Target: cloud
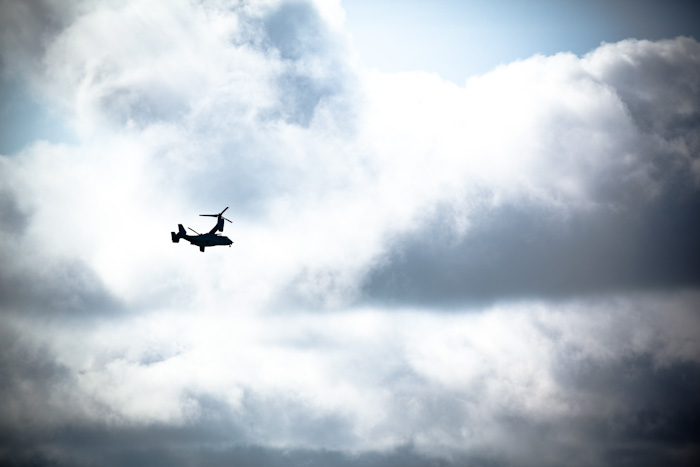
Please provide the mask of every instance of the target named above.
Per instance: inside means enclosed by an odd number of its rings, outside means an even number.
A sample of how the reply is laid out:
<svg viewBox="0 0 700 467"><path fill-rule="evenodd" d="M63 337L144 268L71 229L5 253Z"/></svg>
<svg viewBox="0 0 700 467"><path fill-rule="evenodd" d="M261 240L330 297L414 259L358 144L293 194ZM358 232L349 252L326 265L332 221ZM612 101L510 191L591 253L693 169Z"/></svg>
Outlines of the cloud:
<svg viewBox="0 0 700 467"><path fill-rule="evenodd" d="M265 455L318 456L328 452L340 465L360 463L368 457L392 461L395 450L407 446L418 466L425 458L449 464L476 457L496 463L559 465L568 461L616 464L615 455L653 452L657 460L681 463L698 455L694 444L698 406L698 321L695 313L696 293L685 295L621 297L589 302L529 303L489 308L478 314L441 315L428 311L393 313L371 310L334 313L319 320L314 314L266 316L264 326L258 318L218 313L216 319L199 313L151 315L93 325L52 324L50 334L19 321L11 327L22 340L7 339L4 355L6 409L15 408L15 417L3 416L5 431L21 434L30 452L44 452L52 461L68 463L76 456L85 464L106 448L120 455L177 457L185 445L192 459L248 454L237 445L258 446ZM59 451L38 449L52 432ZM40 391L49 395L39 407L31 405Z"/></svg>
<svg viewBox="0 0 700 467"><path fill-rule="evenodd" d="M244 221L241 239L263 251L268 267L250 264L255 280L274 284L260 296L286 291L282 299L335 306L357 299L407 301L440 296L452 300L564 294L659 285L683 286L698 282L695 264L696 147L691 109L673 103L693 102L697 43L691 39L660 42L631 41L607 45L583 58L567 54L523 60L471 80L462 88L423 74L386 75L353 69L341 35L311 3L287 3L225 9L213 6L194 10L180 2L174 8L124 6L87 9L45 49L47 95L66 108L84 142L80 148L29 147L16 165L25 166L26 182L38 196L25 195L24 203L42 207L35 217L46 219L69 204L78 215L98 216L90 226L110 226L108 233L87 230L78 217L69 221L81 229L66 235L82 237L80 254L119 295L134 295L136 285L125 277L149 252L143 243L127 245L117 229L130 225L161 228L159 212L210 212L219 199ZM96 193L90 200L67 198L53 179L83 179L73 192ZM182 265L170 264L163 248L158 256L174 273L174 284L197 282ZM36 174L46 173L46 153L62 153L45 184ZM435 249L433 239L446 222L455 234ZM113 257L115 242L139 255ZM449 259L461 255L470 259L451 266ZM640 105L647 100L657 113L646 112ZM427 263L419 256L430 245ZM420 271L436 270L427 280ZM157 281L153 275L135 281ZM662 77L675 76L670 86ZM627 79L631 73L648 78Z"/></svg>
<svg viewBox="0 0 700 467"><path fill-rule="evenodd" d="M420 230L399 236L384 261L368 274L363 291L368 301L392 304L420 303L448 305L541 296L555 298L621 290L676 289L696 286L700 281L697 259L700 255L695 239L700 231L696 213L700 206L698 194L681 195L682 200L672 195L661 197L645 206L615 207L569 213L563 219L560 211L527 200L514 201L472 216L473 227L463 236L453 232L457 207L453 205L443 206Z"/></svg>
<svg viewBox="0 0 700 467"><path fill-rule="evenodd" d="M26 2L18 3L4 0L0 6L3 12L2 19L2 32L0 36L0 48L2 55L3 74L31 74L39 72L41 67L40 60L45 50L46 45L54 40L67 27L71 24L80 8L80 3L76 2L58 8L49 2L38 0L31 0Z"/></svg>
<svg viewBox="0 0 700 467"><path fill-rule="evenodd" d="M89 3L60 14L42 3L12 10L32 31L52 24L43 40L27 42L21 27L2 29L4 70L27 78L41 102L78 134L72 145L37 141L11 156L1 156L0 227L2 358L1 462L73 464L304 463L323 465L546 465L643 462L638 453L654 454L650 462L676 464L696 459L698 359L698 222L697 41L686 38L606 44L586 55L537 56L501 67L458 86L426 73L389 74L356 68L338 3L274 2L253 3ZM179 222L202 231L212 226L200 213L217 212L230 205L226 233L235 245L206 251L170 242L169 233Z"/></svg>
<svg viewBox="0 0 700 467"><path fill-rule="evenodd" d="M557 296L614 290L697 286L699 280L697 238L698 180L698 126L693 123L696 110L686 104L697 99L697 42L683 38L659 43L630 41L604 46L580 59L567 55L535 58L509 65L468 82L465 90L479 96L488 122L472 125L476 140L464 144L465 152L477 144L489 158L459 172L463 193L445 197L417 228L398 235L384 260L364 279L367 297L392 302L475 301L527 296ZM674 75L672 89L667 88L666 75ZM479 142L483 135L504 141Z"/></svg>

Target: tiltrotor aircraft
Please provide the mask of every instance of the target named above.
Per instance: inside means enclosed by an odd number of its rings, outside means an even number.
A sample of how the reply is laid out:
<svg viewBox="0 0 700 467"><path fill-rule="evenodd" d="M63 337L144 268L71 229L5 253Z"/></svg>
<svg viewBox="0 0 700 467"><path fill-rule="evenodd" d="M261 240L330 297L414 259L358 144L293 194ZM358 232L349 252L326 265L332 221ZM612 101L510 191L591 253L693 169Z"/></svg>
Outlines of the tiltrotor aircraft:
<svg viewBox="0 0 700 467"><path fill-rule="evenodd" d="M217 223L207 234L201 234L188 227L191 230L198 235L187 235L185 230L182 224L178 224L178 233L171 232L172 242L177 244L182 237L194 245L199 246L201 252L204 252L206 247L221 245L226 245L230 246L233 242L226 236L216 234L217 230L223 232L224 228L224 221L232 222L224 217L223 218L223 213L229 208L227 206L220 214L203 214L199 216L212 217L218 217Z"/></svg>

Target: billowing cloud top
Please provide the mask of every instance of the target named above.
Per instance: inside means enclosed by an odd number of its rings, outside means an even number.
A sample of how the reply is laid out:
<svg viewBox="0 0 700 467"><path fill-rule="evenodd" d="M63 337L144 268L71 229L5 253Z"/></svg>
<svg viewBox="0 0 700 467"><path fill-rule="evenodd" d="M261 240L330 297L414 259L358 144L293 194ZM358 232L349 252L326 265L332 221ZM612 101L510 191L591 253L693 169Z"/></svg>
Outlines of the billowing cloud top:
<svg viewBox="0 0 700 467"><path fill-rule="evenodd" d="M385 73L358 68L343 26L343 9L335 2L176 2L77 2L68 7L41 2L3 3L1 57L4 82L20 86L65 128L65 139L28 141L20 151L0 156L0 369L0 458L3 462L78 465L165 464L464 465L658 464L697 461L700 367L699 317L700 249L700 43L686 36L662 41L627 40L601 46L585 55L533 56L454 85L428 73ZM178 222L206 231L212 220L196 216L228 207L230 248L199 249L169 242Z"/></svg>

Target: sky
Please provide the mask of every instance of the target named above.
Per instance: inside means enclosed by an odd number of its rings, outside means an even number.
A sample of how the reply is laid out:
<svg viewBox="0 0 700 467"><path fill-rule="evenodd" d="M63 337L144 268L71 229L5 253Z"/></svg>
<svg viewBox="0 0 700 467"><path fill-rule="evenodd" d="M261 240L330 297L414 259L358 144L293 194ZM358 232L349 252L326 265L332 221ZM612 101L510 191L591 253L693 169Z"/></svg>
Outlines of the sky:
<svg viewBox="0 0 700 467"><path fill-rule="evenodd" d="M700 128L700 44L693 2L599 1L394 2L285 0L237 1L2 1L0 8L0 466L218 466L475 466L694 465L700 458ZM225 232L234 245L200 249L169 237L179 223L201 232L213 227L213 218L199 216L227 208Z"/></svg>

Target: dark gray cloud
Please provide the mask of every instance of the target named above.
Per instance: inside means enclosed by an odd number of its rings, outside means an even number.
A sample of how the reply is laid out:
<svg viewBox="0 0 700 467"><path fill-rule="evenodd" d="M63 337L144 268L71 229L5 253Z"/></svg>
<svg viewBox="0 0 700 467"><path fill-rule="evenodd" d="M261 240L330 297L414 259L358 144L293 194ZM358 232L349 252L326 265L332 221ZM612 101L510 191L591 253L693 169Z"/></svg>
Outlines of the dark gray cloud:
<svg viewBox="0 0 700 467"><path fill-rule="evenodd" d="M641 130L661 137L669 141L680 139L686 142L693 158L699 157L698 124L700 111L695 103L700 92L700 48L696 39L685 37L680 37L675 40L661 42L659 47L634 47L634 42L621 46L621 52L630 54L634 60L608 60L597 71L600 79L614 88L627 107L633 120ZM603 58L614 45L605 45L598 52Z"/></svg>
<svg viewBox="0 0 700 467"><path fill-rule="evenodd" d="M34 245L23 240L26 229L31 221L31 215L19 206L16 195L10 191L0 190L0 234L4 234L0 252L0 314L9 313L29 314L49 318L84 318L113 313L123 309L120 303L106 288L97 274L88 266L78 259L38 260L32 250Z"/></svg>
<svg viewBox="0 0 700 467"><path fill-rule="evenodd" d="M656 364L651 356L643 355L625 357L603 365L594 361L580 361L573 365L562 360L557 372L567 391L577 395L581 417L567 429L577 431L571 434L573 439L586 440L580 447L598 445L597 463L608 465L655 465L668 463L675 465L691 465L700 459L700 446L696 443L700 432L700 366L697 362L677 361L668 366Z"/></svg>
<svg viewBox="0 0 700 467"><path fill-rule="evenodd" d="M423 386L424 392L398 390L393 402L396 420L404 420L407 441L397 448L375 451L347 451L344 446L308 449L299 447L277 448L258 443L262 426L299 433L304 439L317 433L319 443L330 440L342 444L342 426L294 412L294 405L280 405L280 399L247 398L239 410L232 411L228 405L207 397L196 396L202 416L183 425L151 424L133 426L76 420L69 422L61 420L48 426L40 421L53 407L31 407L24 405L43 395L46 401L56 394L56 386L72 377L66 368L51 363L45 354L24 355L19 362L20 350L13 339L4 339L2 368L7 377L1 386L5 410L0 429L0 464L10 465L137 465L323 465L331 467L387 465L442 466L471 465L498 466L611 465L692 465L700 459L700 448L696 442L700 429L700 366L696 362L678 361L668 366L658 365L650 355L629 356L607 362L594 359L557 358L555 373L570 404L569 412L533 417L505 404L489 416L487 429L479 417L470 418L468 413L479 412L479 398L465 404L466 394ZM411 429L435 434L444 440L451 437L463 444L471 441L464 431L471 431L476 442L470 449L441 449L428 453L411 440ZM483 444L480 433L495 426L501 432L495 444ZM413 426L422 419L431 426Z"/></svg>
<svg viewBox="0 0 700 467"><path fill-rule="evenodd" d="M700 283L700 248L696 239L700 237L700 194L692 193L679 199L674 195L665 196L642 209L608 209L601 212L575 214L565 220L558 219L556 214L543 207L526 203L506 206L484 212L474 219L475 227L461 238L449 233L450 208L432 218L425 228L397 240L385 261L368 274L363 291L366 299L397 304L423 303L455 304L543 296L554 298L593 293L655 289L697 287Z"/></svg>
<svg viewBox="0 0 700 467"><path fill-rule="evenodd" d="M20 208L13 193L0 191L0 234L5 233L0 251L0 315L8 313L28 314L45 318L82 319L118 312L124 310L118 299L108 291L97 274L87 265L77 259L39 259L32 250L34 245L24 239L25 231L31 220L31 215ZM60 230L55 233L60 236Z"/></svg>
<svg viewBox="0 0 700 467"><path fill-rule="evenodd" d="M44 64L43 59L47 47L73 19L77 8L75 3L60 5L41 0L29 0L25 2L0 1L0 154L12 154L38 139L46 139L54 141L69 141L72 135L66 131L65 123L43 108L39 94L34 87L36 77L42 73Z"/></svg>
<svg viewBox="0 0 700 467"><path fill-rule="evenodd" d="M53 2L42 0L31 0L20 2L16 2L9 0L3 0L0 4L0 64L3 74L16 75L22 73L30 73L40 71L36 69L42 66L41 60L46 48L57 35L67 26L71 23L80 7L78 1L58 6Z"/></svg>
<svg viewBox="0 0 700 467"><path fill-rule="evenodd" d="M106 430L89 426L89 428L68 428L70 443L62 436L46 440L45 448L38 450L22 449L21 444L8 455L0 457L1 464L20 467L29 466L65 466L69 465L120 466L125 464L139 466L171 466L175 467L197 465L214 467L235 465L244 467L263 466L351 467L356 466L372 467L376 466L445 467L456 465L446 460L420 454L409 446L386 452L351 454L334 450L324 450L271 448L255 445L222 446L216 448L199 446L194 442L200 430L163 430L162 444L153 441L154 430L125 434L118 430ZM486 467L508 465L501 462L496 462L487 456L472 456L459 461ZM75 450L55 449L57 444L64 446L74 444Z"/></svg>
<svg viewBox="0 0 700 467"><path fill-rule="evenodd" d="M97 274L88 266L78 261L61 261L43 264L39 267L31 265L17 267L16 262L8 259L6 252L0 252L0 258L4 258L6 267L0 271L0 312L27 313L51 318L70 319L83 319L123 312L124 308L118 299L108 291Z"/></svg>
<svg viewBox="0 0 700 467"><path fill-rule="evenodd" d="M651 448L655 445L686 448L693 447L700 434L700 366L697 362L675 361L668 365L658 365L651 354L622 357L606 364L590 360L579 361L574 365L562 358L555 373L565 389L579 395L581 400L581 409L599 426L590 433L597 433L600 439L616 439L624 443L626 439L639 441Z"/></svg>
<svg viewBox="0 0 700 467"><path fill-rule="evenodd" d="M0 230L12 235L22 235L29 223L29 217L20 207L16 196L12 191L4 189L0 187Z"/></svg>

